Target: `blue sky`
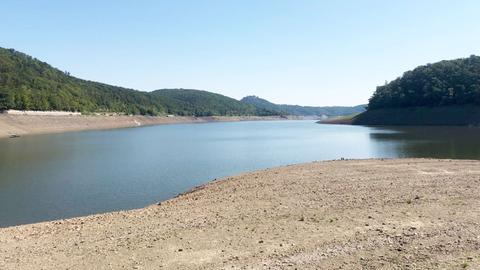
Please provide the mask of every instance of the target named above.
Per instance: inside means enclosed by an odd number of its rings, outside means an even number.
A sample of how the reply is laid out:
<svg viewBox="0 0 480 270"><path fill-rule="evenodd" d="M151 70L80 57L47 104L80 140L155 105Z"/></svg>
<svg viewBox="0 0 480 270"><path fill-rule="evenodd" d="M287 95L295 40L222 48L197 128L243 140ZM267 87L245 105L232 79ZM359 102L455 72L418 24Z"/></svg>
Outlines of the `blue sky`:
<svg viewBox="0 0 480 270"><path fill-rule="evenodd" d="M139 1L130 0L78 1L38 0L34 1L4 0L1 5L0 46L17 49L81 78L148 91L163 88L189 88L209 90L239 99L244 96L254 94L278 103L309 105L353 105L367 102L376 87L399 76L405 71L426 63L480 54L480 1L407 0L399 1L344 1L258 0L254 1L206 0Z"/></svg>

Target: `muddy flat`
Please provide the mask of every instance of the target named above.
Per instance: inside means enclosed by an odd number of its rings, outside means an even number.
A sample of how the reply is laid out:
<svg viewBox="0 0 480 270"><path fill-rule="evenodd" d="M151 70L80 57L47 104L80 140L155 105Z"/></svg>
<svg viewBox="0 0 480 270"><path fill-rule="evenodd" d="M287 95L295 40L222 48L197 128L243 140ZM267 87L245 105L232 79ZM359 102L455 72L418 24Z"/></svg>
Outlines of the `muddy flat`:
<svg viewBox="0 0 480 270"><path fill-rule="evenodd" d="M480 269L480 161L413 159L394 160L356 160L319 162L289 166L254 172L215 181L171 200L141 209L0 229L0 269Z"/></svg>

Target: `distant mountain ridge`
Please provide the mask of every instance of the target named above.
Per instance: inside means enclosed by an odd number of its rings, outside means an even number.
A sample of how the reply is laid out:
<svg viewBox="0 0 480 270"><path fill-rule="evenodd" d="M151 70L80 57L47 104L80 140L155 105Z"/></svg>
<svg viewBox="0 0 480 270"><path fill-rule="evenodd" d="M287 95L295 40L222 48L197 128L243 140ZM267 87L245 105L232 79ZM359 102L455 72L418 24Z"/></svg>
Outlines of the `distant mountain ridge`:
<svg viewBox="0 0 480 270"><path fill-rule="evenodd" d="M254 96L245 97L241 101L219 94L201 90L187 89L162 89L150 92L145 92L76 78L46 63L13 49L0 48L0 111L12 109L19 110L53 111L121 113L135 115L164 115L169 114L195 116L238 116L251 115L260 116L283 115L308 116L333 116L357 113L364 110L362 105L353 107L316 107L292 105L278 105Z"/></svg>
<svg viewBox="0 0 480 270"><path fill-rule="evenodd" d="M262 108L268 110L277 111L283 114L289 115L306 116L338 116L355 114L360 113L365 111L366 105L359 105L350 107L346 106L327 106L321 107L307 106L293 105L279 104L275 104L259 97L251 95L253 96L247 96L241 99L241 102L253 105L259 108Z"/></svg>
<svg viewBox="0 0 480 270"><path fill-rule="evenodd" d="M87 112L113 112L138 115L163 115L168 114L205 116L218 115L222 116L235 115L276 115L280 113L256 107L222 95L204 91L185 89L173 89L144 92L76 78L28 55L11 49L0 48L0 111L9 109L46 111L53 110Z"/></svg>
<svg viewBox="0 0 480 270"><path fill-rule="evenodd" d="M263 108L259 108L253 105L243 103L235 99L219 94L201 90L187 89L162 89L147 93L155 98L160 98L165 101L164 106L168 113L180 115L194 115L201 116L224 115L255 115L264 116L279 115L279 112Z"/></svg>

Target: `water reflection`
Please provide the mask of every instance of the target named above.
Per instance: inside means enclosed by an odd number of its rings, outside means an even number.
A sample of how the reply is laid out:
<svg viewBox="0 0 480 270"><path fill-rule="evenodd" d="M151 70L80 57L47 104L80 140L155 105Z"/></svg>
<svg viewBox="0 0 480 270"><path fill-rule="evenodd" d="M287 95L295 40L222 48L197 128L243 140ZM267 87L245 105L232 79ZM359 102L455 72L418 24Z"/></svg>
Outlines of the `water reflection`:
<svg viewBox="0 0 480 270"><path fill-rule="evenodd" d="M373 144L376 148L377 153L395 157L414 157L437 158L468 159L480 159L480 128L456 127L372 127L369 136L375 143Z"/></svg>

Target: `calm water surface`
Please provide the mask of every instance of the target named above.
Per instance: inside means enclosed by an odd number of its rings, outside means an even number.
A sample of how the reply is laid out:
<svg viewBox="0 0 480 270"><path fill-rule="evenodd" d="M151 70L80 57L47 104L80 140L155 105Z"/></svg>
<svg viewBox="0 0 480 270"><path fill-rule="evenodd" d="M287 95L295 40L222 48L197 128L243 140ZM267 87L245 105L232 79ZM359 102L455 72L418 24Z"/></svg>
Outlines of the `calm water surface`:
<svg viewBox="0 0 480 270"><path fill-rule="evenodd" d="M27 136L15 139L0 139L0 227L105 212L114 210L138 208L169 198L212 179L254 170L288 164L342 158L407 157L424 157L480 159L480 128L448 127L375 128L370 127L316 124L312 121L273 121L269 122L244 122L168 125L130 129L70 133L49 135Z"/></svg>

